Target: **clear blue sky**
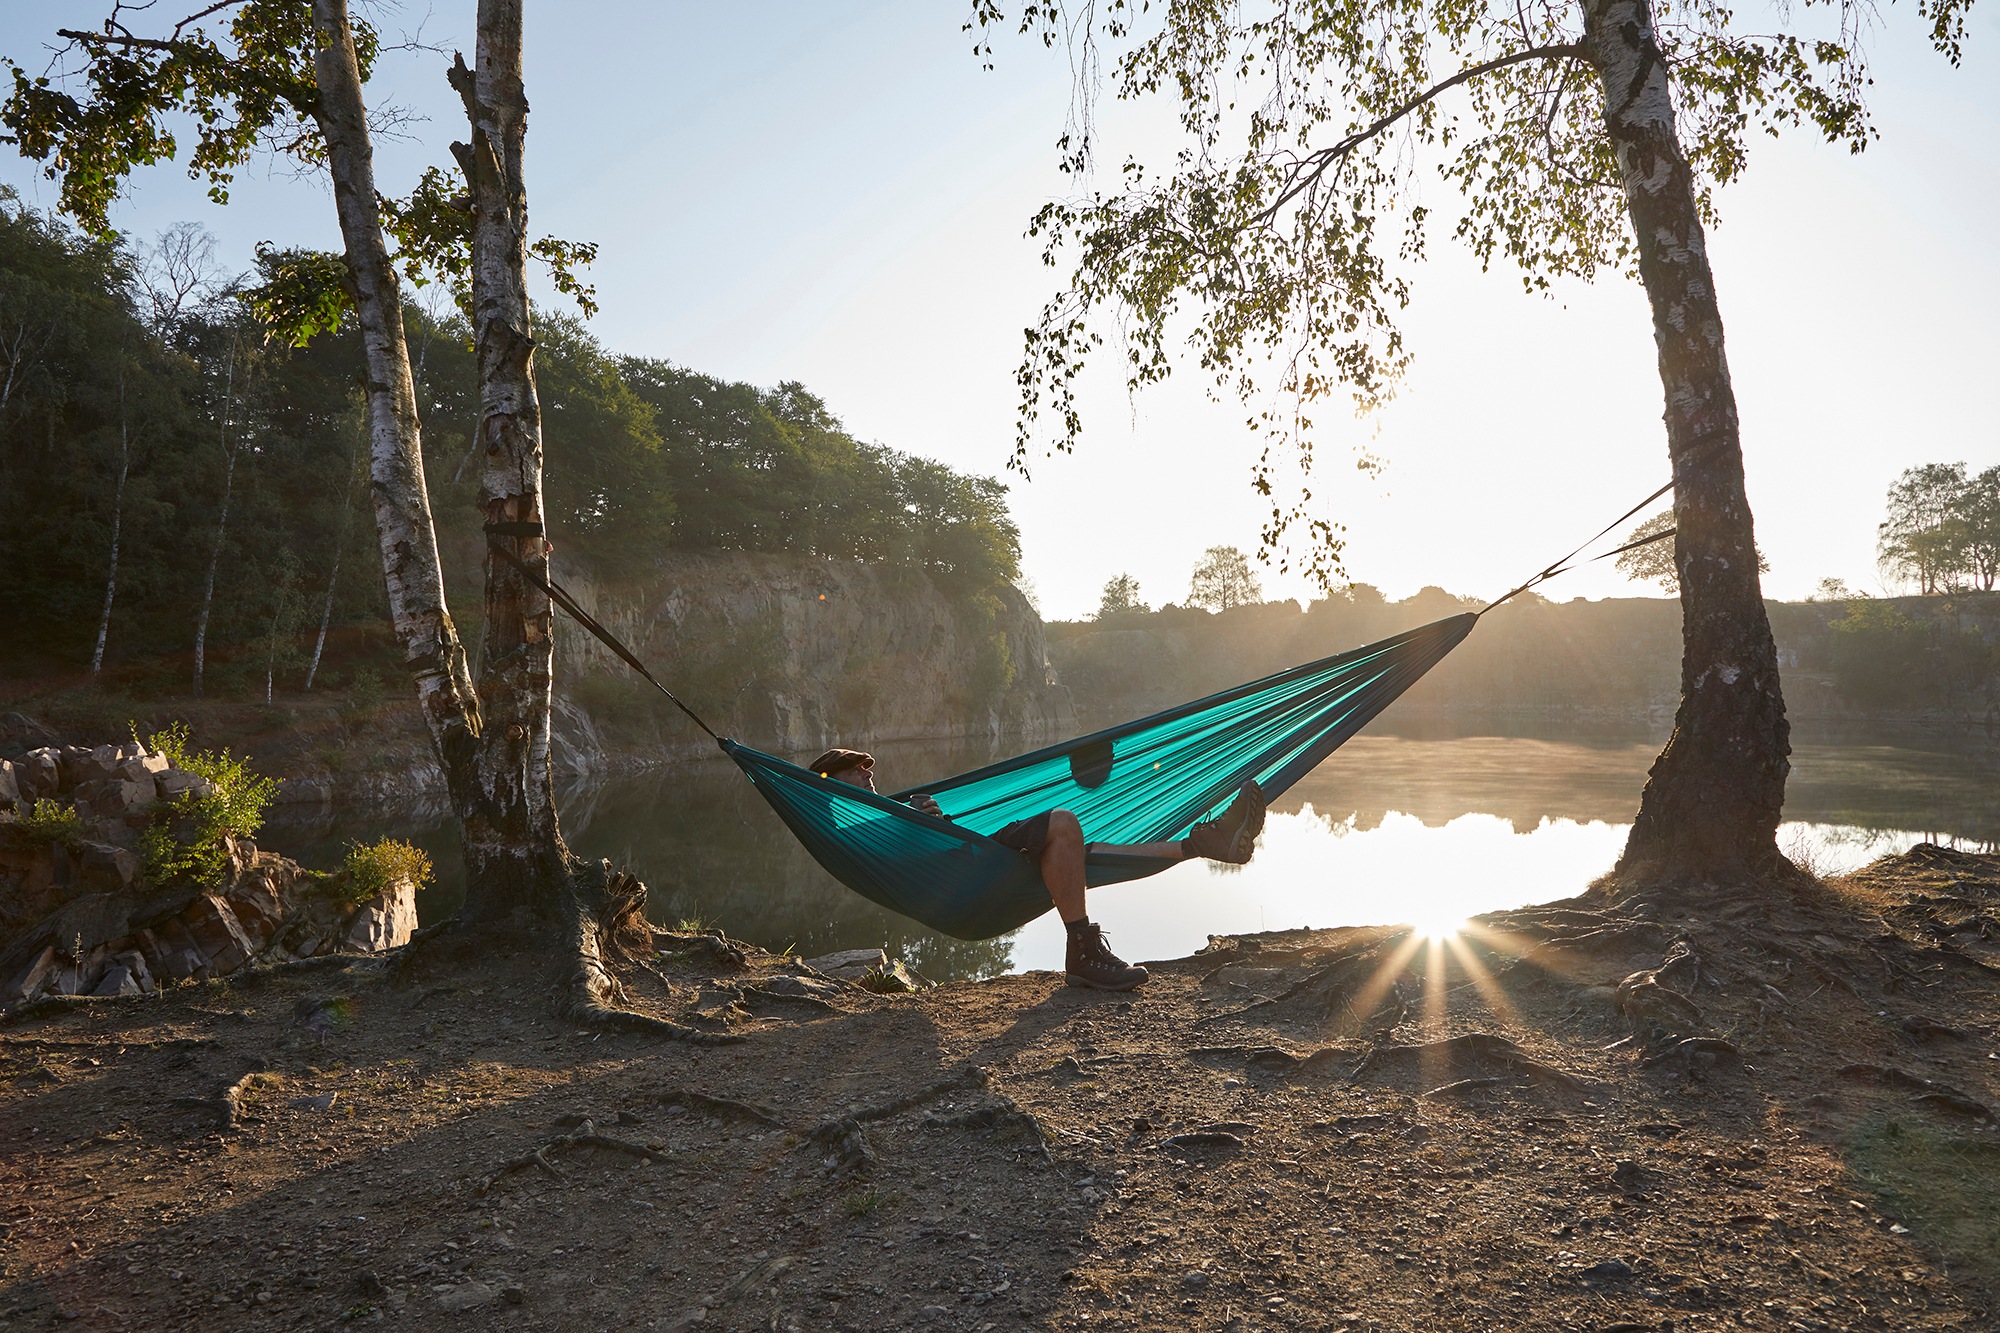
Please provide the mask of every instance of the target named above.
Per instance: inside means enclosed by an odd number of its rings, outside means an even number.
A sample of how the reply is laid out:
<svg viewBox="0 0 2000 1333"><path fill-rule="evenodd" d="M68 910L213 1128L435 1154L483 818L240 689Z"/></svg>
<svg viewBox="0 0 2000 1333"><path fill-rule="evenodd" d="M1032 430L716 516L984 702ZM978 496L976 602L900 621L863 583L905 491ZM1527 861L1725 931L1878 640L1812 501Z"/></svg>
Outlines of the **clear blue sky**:
<svg viewBox="0 0 2000 1333"><path fill-rule="evenodd" d="M1052 164L1069 97L1062 54L1002 41L993 73L974 59L958 5L897 0L855 5L530 4L530 200L536 230L600 242L598 335L610 346L761 384L803 380L861 437L997 475L1011 450L1019 336L1056 281L1023 233L1033 209L1065 187ZM1881 142L1860 158L1801 138L1755 147L1748 180L1727 193L1711 246L1743 418L1746 461L1772 595L1802 596L1828 574L1876 589L1872 541L1885 488L1902 468L1926 461L2000 462L1993 394L2000 358L2000 272L1991 219L2000 215L2000 11L1976 11L1966 67L1954 72L1920 42L1911 4L1886 6L1875 40ZM1322 497L1350 530L1350 573L1400 596L1427 584L1492 596L1659 485L1667 473L1651 340L1642 294L1617 281L1530 299L1509 272L1485 273L1441 241L1406 322L1418 360L1398 403L1373 422L1322 412ZM1012 491L1030 575L1049 615L1086 613L1107 577L1131 571L1155 604L1184 596L1189 568L1209 544L1254 546L1262 507L1247 485L1254 451L1239 404L1209 404L1191 378L1129 402L1114 381L1087 387L1087 437L1080 455L1041 461ZM230 263L245 266L258 239L331 245L335 236L325 188L283 172L246 176L230 209L214 209L179 171L149 172L115 220L140 238L187 217L214 230ZM380 154L383 188L400 191L462 131L437 54L394 54L373 89L428 116ZM17 0L0 12L0 49L27 64L57 26L93 26L105 4ZM376 12L382 27L468 50L471 2ZM1548 589L1556 597L1636 592L1603 565ZM0 151L0 177L43 204L51 195L24 163ZM1389 461L1379 481L1353 476L1347 461L1360 444ZM1113 130L1154 145L1158 127L1114 115ZM1267 573L1269 593L1300 594L1304 585Z"/></svg>

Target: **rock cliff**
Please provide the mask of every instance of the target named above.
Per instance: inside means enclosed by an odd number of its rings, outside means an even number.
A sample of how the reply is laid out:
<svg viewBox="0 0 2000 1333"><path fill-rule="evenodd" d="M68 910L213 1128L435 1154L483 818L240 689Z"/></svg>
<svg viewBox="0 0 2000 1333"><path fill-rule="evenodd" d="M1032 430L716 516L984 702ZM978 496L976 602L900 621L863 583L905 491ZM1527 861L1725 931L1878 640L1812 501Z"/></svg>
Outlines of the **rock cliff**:
<svg viewBox="0 0 2000 1333"><path fill-rule="evenodd" d="M1049 671L1042 621L1020 592L1005 584L983 594L954 596L923 572L861 562L735 553L669 556L641 576L614 582L573 580L567 588L720 733L790 757L835 744L1002 734L1052 737L1075 722L1068 695ZM564 625L558 653L557 764L562 770L584 772L632 761L706 754L713 743L595 640L573 625Z"/></svg>

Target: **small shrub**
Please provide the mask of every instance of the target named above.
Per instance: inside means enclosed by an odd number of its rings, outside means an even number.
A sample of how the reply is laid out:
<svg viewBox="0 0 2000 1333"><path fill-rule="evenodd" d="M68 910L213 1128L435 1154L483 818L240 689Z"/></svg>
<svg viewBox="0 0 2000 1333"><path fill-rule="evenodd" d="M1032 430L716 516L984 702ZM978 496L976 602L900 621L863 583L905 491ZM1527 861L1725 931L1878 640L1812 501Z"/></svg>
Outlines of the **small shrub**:
<svg viewBox="0 0 2000 1333"><path fill-rule="evenodd" d="M378 896L399 880L407 879L419 890L433 879L433 866L426 852L407 842L386 837L371 844L355 844L350 847L340 871L327 881L329 890L346 902L357 904Z"/></svg>
<svg viewBox="0 0 2000 1333"><path fill-rule="evenodd" d="M264 814L279 788L276 780L253 773L246 758L234 757L226 748L219 752L194 749L186 723L176 723L143 739L148 749L166 758L173 767L205 779L212 789L209 795L159 802L140 838L139 849L146 881L156 886L178 883L211 884L219 880L226 861L229 838L250 838L261 828Z"/></svg>
<svg viewBox="0 0 2000 1333"><path fill-rule="evenodd" d="M869 1216L883 1208L893 1206L898 1196L883 1193L872 1186L852 1190L842 1196L841 1205L847 1216L858 1219Z"/></svg>
<svg viewBox="0 0 2000 1333"><path fill-rule="evenodd" d="M44 798L36 801L28 814L19 823L31 841L37 845L61 844L72 848L80 843L86 831L86 822L74 806Z"/></svg>

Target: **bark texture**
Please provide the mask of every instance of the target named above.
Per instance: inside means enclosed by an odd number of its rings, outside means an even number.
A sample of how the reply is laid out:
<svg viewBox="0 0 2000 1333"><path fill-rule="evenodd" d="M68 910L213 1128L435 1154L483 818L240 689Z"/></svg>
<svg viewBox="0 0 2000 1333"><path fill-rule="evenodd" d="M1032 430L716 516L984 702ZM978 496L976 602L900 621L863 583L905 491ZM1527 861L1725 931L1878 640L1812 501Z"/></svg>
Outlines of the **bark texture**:
<svg viewBox="0 0 2000 1333"><path fill-rule="evenodd" d="M371 487L393 627L415 681L425 722L442 757L455 805L466 795L456 780L481 733L480 712L458 635L448 611L420 450L421 436L396 276L389 260L379 220L370 138L346 0L314 0L315 69L319 98L315 119L325 141L348 274L364 342Z"/></svg>
<svg viewBox="0 0 2000 1333"><path fill-rule="evenodd" d="M528 108L522 81L522 0L480 0L474 69L457 58L449 77L469 116L470 142L451 146L469 184L472 215L471 284L475 349L480 377L481 408L475 443L481 456L480 500L487 536L545 578L549 548L544 531L541 418L534 380L532 324L526 285L527 227L523 159ZM487 730L474 761L480 798L464 822L469 875L468 916L491 917L528 905L543 914L563 906L569 890L569 857L561 839L554 801L550 749L554 611L546 596L489 547L485 567L485 637L477 684Z"/></svg>
<svg viewBox="0 0 2000 1333"><path fill-rule="evenodd" d="M1649 0L1584 0L1585 37L1604 89L1606 127L1617 154L1654 324L1675 490L1676 556L1683 613L1682 691L1672 737L1653 767L1617 873L1624 879L1722 883L1784 870L1775 839L1789 766L1789 737L1773 640L1760 588L1751 512L1745 491L1738 418L1724 347L1723 331L1690 172L1678 141L1667 68L1660 56Z"/></svg>

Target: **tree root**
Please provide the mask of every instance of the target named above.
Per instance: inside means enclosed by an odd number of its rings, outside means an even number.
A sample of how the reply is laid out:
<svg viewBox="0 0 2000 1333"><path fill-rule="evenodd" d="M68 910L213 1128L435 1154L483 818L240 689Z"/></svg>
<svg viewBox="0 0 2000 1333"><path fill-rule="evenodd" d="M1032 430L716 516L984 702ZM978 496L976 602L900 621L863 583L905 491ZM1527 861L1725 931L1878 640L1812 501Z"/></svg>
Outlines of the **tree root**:
<svg viewBox="0 0 2000 1333"><path fill-rule="evenodd" d="M982 1066L968 1065L953 1075L893 1099L877 1103L851 1106L841 1115L823 1120L809 1132L808 1138L814 1142L827 1143L835 1141L849 1124L863 1124L888 1118L952 1092L975 1087L990 1087L991 1073Z"/></svg>
<svg viewBox="0 0 2000 1333"><path fill-rule="evenodd" d="M933 1112L926 1115L924 1122L927 1127L991 1129L1004 1136L1017 1134L1028 1139L1034 1152L1053 1170L1061 1174L1049 1144L1047 1132L1037 1116L1003 1094L995 1094L990 1100L967 1110L946 1115Z"/></svg>
<svg viewBox="0 0 2000 1333"><path fill-rule="evenodd" d="M1688 1036L1675 1041L1663 1049L1646 1056L1640 1062L1640 1068L1650 1071L1679 1073L1688 1077L1698 1077L1725 1067L1741 1069L1742 1065L1741 1052L1734 1044L1719 1038L1703 1036Z"/></svg>
<svg viewBox="0 0 2000 1333"><path fill-rule="evenodd" d="M656 933L645 927L641 910L646 896L645 886L633 877L614 870L609 861L578 862L572 868L570 890L565 896L569 951L573 964L558 1007L564 1016L581 1025L611 1031L638 1032L695 1045L714 1046L743 1043L741 1034L710 1032L620 1007L628 999L610 964L610 954L632 952L631 942L643 931L648 947Z"/></svg>
<svg viewBox="0 0 2000 1333"><path fill-rule="evenodd" d="M1466 1078L1484 1078L1494 1068L1570 1092L1584 1092L1589 1085L1580 1078L1531 1058L1512 1041L1493 1034L1477 1032L1418 1044L1382 1046L1371 1052L1355 1068L1351 1076L1357 1080L1387 1072L1384 1067L1391 1063L1413 1064L1427 1074L1465 1072Z"/></svg>
<svg viewBox="0 0 2000 1333"><path fill-rule="evenodd" d="M733 1116L776 1128L783 1128L783 1122L769 1109L748 1103L689 1090L670 1090L651 1094L652 1098L662 1104L679 1105L694 1111L724 1116Z"/></svg>
<svg viewBox="0 0 2000 1333"><path fill-rule="evenodd" d="M695 953L703 955L708 964L734 970L747 970L749 963L746 950L727 938L721 931L703 932L689 932L652 929L650 938L653 951L657 953Z"/></svg>
<svg viewBox="0 0 2000 1333"><path fill-rule="evenodd" d="M538 1168L559 1180L567 1181L568 1177L550 1160L550 1153L580 1148L594 1148L622 1153L656 1163L672 1161L670 1154L644 1144L599 1133L593 1121L586 1118L572 1132L554 1137L518 1157L507 1161L480 1182L476 1191L483 1195L502 1178L520 1170Z"/></svg>

